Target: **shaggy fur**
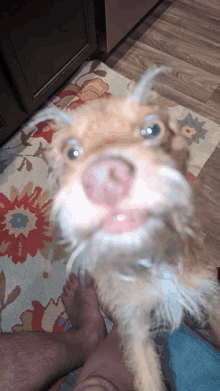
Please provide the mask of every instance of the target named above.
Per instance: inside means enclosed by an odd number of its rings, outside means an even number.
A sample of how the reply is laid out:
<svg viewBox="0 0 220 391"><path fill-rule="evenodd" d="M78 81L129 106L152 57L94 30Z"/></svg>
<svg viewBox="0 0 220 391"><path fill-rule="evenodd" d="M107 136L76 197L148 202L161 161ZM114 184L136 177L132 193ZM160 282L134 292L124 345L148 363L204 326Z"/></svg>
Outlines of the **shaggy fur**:
<svg viewBox="0 0 220 391"><path fill-rule="evenodd" d="M60 225L65 240L69 242L71 255L67 267L67 273L71 270L73 262L77 262L80 268L87 271L94 277L97 287L99 299L117 321L125 351L126 364L134 375L136 389L144 391L150 390L159 391L163 389L160 366L152 339L158 330L172 331L178 329L185 315L189 314L202 322L205 311L219 338L218 318L219 314L219 287L217 282L216 265L206 252L199 235L200 227L194 200L194 192L187 178L187 168L189 153L187 142L166 111L153 104L151 93L152 81L155 75L169 69L163 68L152 68L145 74L132 95L120 100L104 99L90 102L78 108L73 116L51 109L43 119L56 117L56 121L62 129L55 135L51 149L47 155L51 170L51 177L60 184L55 198L52 213L52 220ZM103 229L108 211L117 213L117 221L126 219L126 213L134 212L134 218L140 218L142 223L127 232L107 232ZM128 191L123 180L123 170L127 170Z"/></svg>

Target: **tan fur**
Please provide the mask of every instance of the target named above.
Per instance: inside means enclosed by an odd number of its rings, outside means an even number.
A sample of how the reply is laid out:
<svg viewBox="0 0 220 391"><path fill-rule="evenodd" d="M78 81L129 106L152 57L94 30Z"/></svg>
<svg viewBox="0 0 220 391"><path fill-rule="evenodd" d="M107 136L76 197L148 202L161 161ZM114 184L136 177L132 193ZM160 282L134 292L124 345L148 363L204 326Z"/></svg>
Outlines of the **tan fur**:
<svg viewBox="0 0 220 391"><path fill-rule="evenodd" d="M129 97L121 100L97 100L79 108L72 125L65 128L56 134L47 157L50 162L53 178L59 182L60 189L55 199L53 213L53 219L61 224L65 238L72 244L72 252L82 241L88 244L82 251L81 260L76 259L81 269L87 269L95 279L100 300L118 322L125 351L125 359L128 367L134 375L136 388L143 391L151 390L159 391L163 389L160 367L151 337L151 329L168 323L170 331L179 327L184 315L183 308L202 321L202 313L201 309L205 309L220 341L219 318L219 291L215 260L209 257L200 238L200 229L195 199L184 206L185 199L183 195L182 205L178 206L178 197L173 201L173 186L170 181L171 190L162 194L166 198L160 205L148 204L148 198L134 206L136 181L129 196L124 203L124 210L129 210L129 199L133 208L140 209L145 205L148 209L145 216L145 226L142 240L136 244L124 245L122 236L117 239L112 235L108 242L95 236L99 231L99 220L96 216L80 221L80 216L75 218L78 208L83 215L86 204L93 210L93 204L83 196L81 180L82 173L91 162L95 162L107 154L116 159L120 156L126 161L132 175L136 174L149 184L149 189L155 192L162 180L159 176L159 169L163 166L169 167L181 173L183 177L182 192L186 190L186 198L191 196L188 193L187 167L189 156L188 145L175 123L173 123L166 111L152 104L135 103ZM140 132L145 118L152 114L157 115L156 121L160 126L161 133L151 141L144 139ZM68 151L74 138L78 141L83 153L73 161L68 158ZM146 265L139 264L137 253L143 249L146 253ZM79 189L79 199L75 200L75 192L71 189ZM102 213L98 206L94 205L95 211ZM151 312L153 308L156 315L152 319ZM169 186L169 177L164 185ZM77 201L77 209L72 209ZM174 297L177 303L172 304Z"/></svg>

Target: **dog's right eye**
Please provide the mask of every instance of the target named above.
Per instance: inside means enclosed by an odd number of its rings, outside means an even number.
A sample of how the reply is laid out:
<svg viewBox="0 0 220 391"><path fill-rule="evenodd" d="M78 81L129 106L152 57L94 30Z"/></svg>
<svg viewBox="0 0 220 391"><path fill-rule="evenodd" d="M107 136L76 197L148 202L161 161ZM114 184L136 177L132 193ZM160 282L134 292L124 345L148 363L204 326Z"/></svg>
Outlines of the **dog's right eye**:
<svg viewBox="0 0 220 391"><path fill-rule="evenodd" d="M77 140L73 139L74 140L69 140L65 149L66 151L66 156L67 156L69 160L74 160L78 158L82 153L83 152L78 143Z"/></svg>
<svg viewBox="0 0 220 391"><path fill-rule="evenodd" d="M74 148L70 148L67 153L68 158L71 160L73 160L79 156L79 152L78 150Z"/></svg>

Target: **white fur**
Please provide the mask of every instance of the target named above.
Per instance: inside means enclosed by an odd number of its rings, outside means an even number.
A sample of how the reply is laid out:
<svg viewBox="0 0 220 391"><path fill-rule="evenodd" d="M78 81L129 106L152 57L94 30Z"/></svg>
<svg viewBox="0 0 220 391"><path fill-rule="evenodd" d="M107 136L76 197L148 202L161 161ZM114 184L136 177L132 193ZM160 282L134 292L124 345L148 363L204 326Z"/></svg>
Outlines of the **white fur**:
<svg viewBox="0 0 220 391"><path fill-rule="evenodd" d="M137 164L138 169L137 178L134 182L129 196L118 205L122 210L139 209L147 210L154 209L161 213L164 208L171 207L180 206L187 209L189 214L192 212L191 191L189 185L182 175L172 168L163 166L153 170L152 175L146 176L146 166L145 168L140 160ZM99 226L101 220L107 215L107 209L102 206L96 205L88 199L80 183L74 179L71 183L60 190L56 196L53 208L53 214L59 213L60 217L61 228L66 235L72 237L73 230L80 229L89 230ZM133 236L132 234L120 236L120 241L125 240L127 235L134 239L136 235L135 230ZM117 234L114 239L117 241ZM105 239L108 240L108 234Z"/></svg>
<svg viewBox="0 0 220 391"><path fill-rule="evenodd" d="M57 108L49 108L42 111L41 111L34 116L32 120L29 124L29 126L33 126L41 122L48 120L52 120L56 119L56 124L60 126L63 129L68 127L71 126L71 125L73 121L76 116L72 114L68 114Z"/></svg>
<svg viewBox="0 0 220 391"><path fill-rule="evenodd" d="M72 232L73 227L80 229L86 229L94 228L101 219L105 216L107 212L106 208L102 207L96 207L93 203L89 201L81 185L74 179L73 182L66 186L61 189L56 196L53 208L53 213L60 212L60 220L61 226L63 230L67 235L70 231Z"/></svg>
<svg viewBox="0 0 220 391"><path fill-rule="evenodd" d="M123 210L135 208L139 209L143 208L156 209L161 211L165 207L173 207L180 205L180 206L189 208L190 213L192 210L192 193L189 185L183 176L178 171L173 168L165 166L162 166L157 169L154 169L148 173L145 164L138 164L137 178L134 182L128 199L123 200L119 205Z"/></svg>
<svg viewBox="0 0 220 391"><path fill-rule="evenodd" d="M168 327L169 332L172 332L180 327L182 321L184 316L184 310L190 313L190 315L200 321L202 321L202 309L208 309L212 305L212 301L218 292L218 286L217 282L211 279L204 280L203 285L197 288L191 287L184 288L180 283L178 279L178 271L176 267L167 265L165 262L160 265L152 263L149 259L142 259L137 262L140 263L148 269L147 279L147 283L140 281L140 286L139 290L135 288L135 292L130 298L129 302L124 308L125 318L125 322L132 322L132 319L136 318L140 330L143 335L146 335L145 327L147 326L149 331L150 327L156 328L161 326ZM152 322L144 325L141 319L145 312L149 314L152 308L156 308L156 312ZM129 284L132 291L132 281L136 280L135 278L131 279L119 276L118 277Z"/></svg>

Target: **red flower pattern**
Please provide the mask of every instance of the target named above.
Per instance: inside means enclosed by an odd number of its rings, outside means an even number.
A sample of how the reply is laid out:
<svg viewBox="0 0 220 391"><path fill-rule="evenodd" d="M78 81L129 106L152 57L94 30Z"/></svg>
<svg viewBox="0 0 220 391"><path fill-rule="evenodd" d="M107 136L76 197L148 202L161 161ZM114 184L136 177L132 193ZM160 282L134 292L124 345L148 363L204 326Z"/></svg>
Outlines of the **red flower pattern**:
<svg viewBox="0 0 220 391"><path fill-rule="evenodd" d="M4 194L0 193L0 256L7 255L12 258L12 261L16 264L25 262L28 254L30 254L33 258L37 253L38 249L42 249L44 246L44 241L49 242L52 240L50 236L50 230L48 218L49 214L49 209L52 199L45 202L49 194L47 191L43 192L41 188L37 187L32 191L33 186L32 183L27 183L20 195L18 190L14 187L11 188L11 196L9 200Z"/></svg>
<svg viewBox="0 0 220 391"><path fill-rule="evenodd" d="M49 303L44 307L38 300L32 301L32 305L34 308L34 310L27 310L21 314L20 318L23 324L18 324L13 326L11 330L15 332L25 331L62 332L67 330L71 325L69 320L66 314L60 297L59 297L56 303L54 299L50 299Z"/></svg>
<svg viewBox="0 0 220 391"><path fill-rule="evenodd" d="M112 96L112 94L108 93L109 85L99 78L94 78L94 79L86 81L83 83L82 87L77 86L72 83L68 86L66 90L62 91L59 95L60 101L53 103L57 106L67 111L73 111L76 107L80 106L88 101L89 101L101 98L108 98Z"/></svg>
<svg viewBox="0 0 220 391"><path fill-rule="evenodd" d="M58 129L54 121L50 120L46 120L46 121L41 122L36 125L37 131L31 136L34 138L38 138L42 137L50 144L52 141L53 135Z"/></svg>
<svg viewBox="0 0 220 391"><path fill-rule="evenodd" d="M190 181L194 181L196 178L192 173L188 172L188 180Z"/></svg>

